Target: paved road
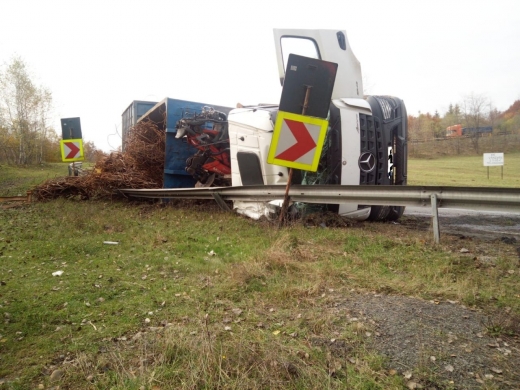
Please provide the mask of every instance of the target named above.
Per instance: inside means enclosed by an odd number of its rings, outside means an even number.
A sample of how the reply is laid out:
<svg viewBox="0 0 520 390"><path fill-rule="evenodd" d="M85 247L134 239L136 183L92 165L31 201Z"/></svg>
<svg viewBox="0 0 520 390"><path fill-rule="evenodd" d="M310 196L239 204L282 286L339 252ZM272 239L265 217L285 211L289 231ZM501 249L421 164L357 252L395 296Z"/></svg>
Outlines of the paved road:
<svg viewBox="0 0 520 390"><path fill-rule="evenodd" d="M444 209L439 209L439 220L441 233L459 234L470 236L474 235L483 238L487 238L491 240L504 237L510 237L520 243L520 212L489 212L476 210ZM423 208L419 207L407 207L405 211L405 216L413 216L419 218L431 219L431 209L428 207Z"/></svg>

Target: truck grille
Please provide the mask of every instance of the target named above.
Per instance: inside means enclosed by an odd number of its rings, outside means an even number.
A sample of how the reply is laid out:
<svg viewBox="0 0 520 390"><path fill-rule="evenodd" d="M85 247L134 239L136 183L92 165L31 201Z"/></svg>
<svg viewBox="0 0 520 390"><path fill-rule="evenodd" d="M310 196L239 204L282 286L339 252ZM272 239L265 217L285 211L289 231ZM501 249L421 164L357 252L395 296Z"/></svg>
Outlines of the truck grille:
<svg viewBox="0 0 520 390"><path fill-rule="evenodd" d="M366 155L366 151L370 153L375 157L375 168L369 172L364 172L360 170L360 185L375 185L380 184L384 173L384 167L385 157L383 149L382 126L379 118L369 115L359 114L360 124L360 156Z"/></svg>

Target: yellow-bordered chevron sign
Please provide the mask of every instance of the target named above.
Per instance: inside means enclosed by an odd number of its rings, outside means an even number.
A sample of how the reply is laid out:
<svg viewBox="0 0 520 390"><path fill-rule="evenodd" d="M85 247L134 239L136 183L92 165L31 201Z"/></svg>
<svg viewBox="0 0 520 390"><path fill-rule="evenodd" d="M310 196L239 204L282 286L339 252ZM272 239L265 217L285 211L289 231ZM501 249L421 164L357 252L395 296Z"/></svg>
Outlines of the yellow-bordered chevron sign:
<svg viewBox="0 0 520 390"><path fill-rule="evenodd" d="M328 125L328 121L324 119L280 111L279 110L276 122L267 160L267 163L293 168L315 172L317 170L323 146Z"/></svg>
<svg viewBox="0 0 520 390"><path fill-rule="evenodd" d="M60 143L61 149L62 161L67 162L80 161L84 160L84 156L83 145L82 139L70 139L68 140L61 140Z"/></svg>

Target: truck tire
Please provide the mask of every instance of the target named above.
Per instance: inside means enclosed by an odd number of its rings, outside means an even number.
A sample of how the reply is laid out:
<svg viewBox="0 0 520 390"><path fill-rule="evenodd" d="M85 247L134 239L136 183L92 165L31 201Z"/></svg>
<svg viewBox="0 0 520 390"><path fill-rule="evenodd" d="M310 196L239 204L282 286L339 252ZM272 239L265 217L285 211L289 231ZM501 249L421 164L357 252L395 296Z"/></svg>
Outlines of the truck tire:
<svg viewBox="0 0 520 390"><path fill-rule="evenodd" d="M392 206L372 206L371 209L370 216L369 214L368 220L373 221L383 221L387 219L390 212L390 210Z"/></svg>
<svg viewBox="0 0 520 390"><path fill-rule="evenodd" d="M389 212L385 219L388 221L396 221L403 215L405 208L405 206L388 206L389 210Z"/></svg>

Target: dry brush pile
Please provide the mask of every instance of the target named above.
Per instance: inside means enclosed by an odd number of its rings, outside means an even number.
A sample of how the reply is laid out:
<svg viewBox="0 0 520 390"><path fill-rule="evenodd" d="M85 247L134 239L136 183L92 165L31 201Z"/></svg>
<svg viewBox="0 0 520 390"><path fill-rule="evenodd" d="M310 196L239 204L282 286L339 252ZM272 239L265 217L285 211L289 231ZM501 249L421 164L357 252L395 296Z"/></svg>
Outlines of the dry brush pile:
<svg viewBox="0 0 520 390"><path fill-rule="evenodd" d="M72 176L49 179L31 190L34 198L40 200L47 200L62 197L74 197L78 196L82 199L92 199L122 197L118 189L162 188L163 184L165 134L154 122L137 123L129 133L124 152L114 152L98 161L93 170L88 170L84 176Z"/></svg>

